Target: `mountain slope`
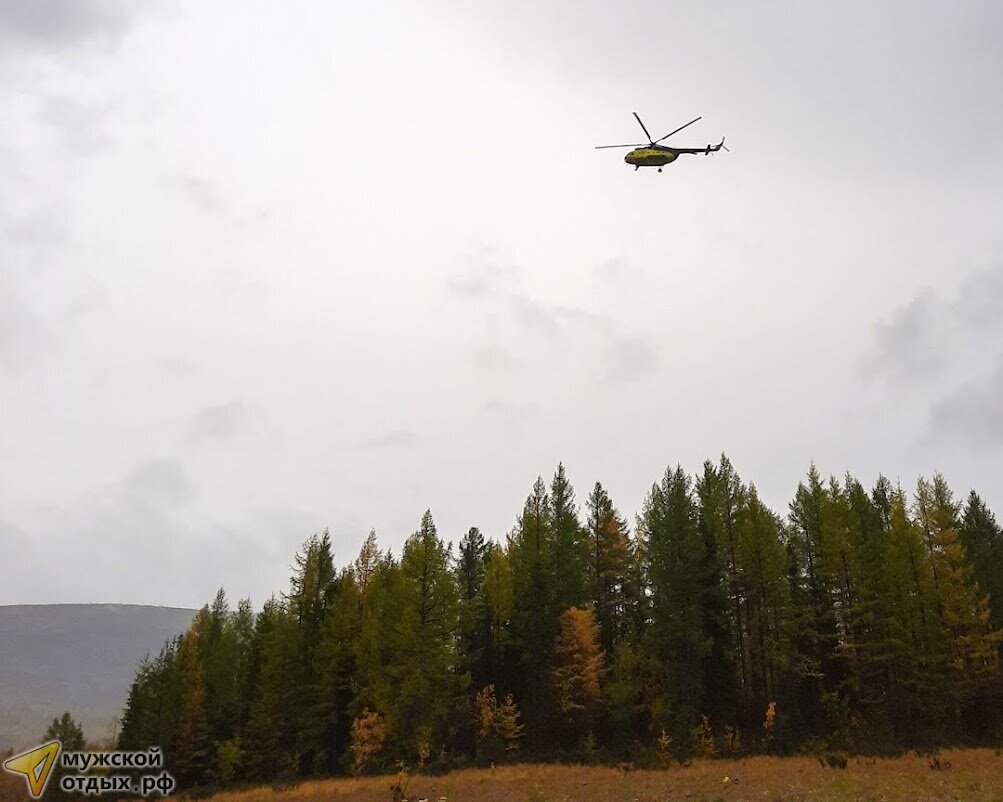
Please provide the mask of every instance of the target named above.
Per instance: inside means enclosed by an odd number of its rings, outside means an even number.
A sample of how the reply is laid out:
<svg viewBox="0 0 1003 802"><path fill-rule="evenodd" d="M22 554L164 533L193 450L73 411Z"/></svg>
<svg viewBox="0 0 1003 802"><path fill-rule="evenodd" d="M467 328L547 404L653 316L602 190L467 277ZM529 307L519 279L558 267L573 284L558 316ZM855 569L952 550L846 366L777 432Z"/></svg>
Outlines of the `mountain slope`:
<svg viewBox="0 0 1003 802"><path fill-rule="evenodd" d="M0 750L37 744L53 717L67 710L80 722L89 741L107 740L122 709L139 661L148 653L156 653L166 641L185 631L196 611L187 609L131 605L94 604L90 605L26 605L0 606Z"/></svg>

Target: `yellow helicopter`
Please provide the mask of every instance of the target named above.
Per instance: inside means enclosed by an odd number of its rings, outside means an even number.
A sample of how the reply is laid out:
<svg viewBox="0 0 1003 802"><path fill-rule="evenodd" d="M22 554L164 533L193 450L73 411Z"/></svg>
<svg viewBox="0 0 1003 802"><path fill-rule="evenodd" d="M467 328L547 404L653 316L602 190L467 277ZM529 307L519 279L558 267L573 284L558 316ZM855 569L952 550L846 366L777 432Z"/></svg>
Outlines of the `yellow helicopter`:
<svg viewBox="0 0 1003 802"><path fill-rule="evenodd" d="M657 144L703 118L698 117L657 140L653 140L637 112L632 112L649 140L647 144L607 145L595 147L597 149L630 147L634 149L625 156L625 162L635 166L635 171L642 166L653 166L658 168L658 172L662 172L662 167L674 161L682 154L707 154L721 150L729 151L724 145L724 137L718 145L708 145L702 148L684 148L672 147Z"/></svg>

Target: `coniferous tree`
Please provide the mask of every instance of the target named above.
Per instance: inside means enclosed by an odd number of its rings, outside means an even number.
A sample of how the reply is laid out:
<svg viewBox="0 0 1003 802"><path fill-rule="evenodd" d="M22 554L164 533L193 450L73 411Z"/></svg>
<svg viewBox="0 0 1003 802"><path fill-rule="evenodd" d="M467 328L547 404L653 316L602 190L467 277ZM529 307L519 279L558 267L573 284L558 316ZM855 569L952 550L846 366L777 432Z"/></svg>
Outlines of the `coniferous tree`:
<svg viewBox="0 0 1003 802"><path fill-rule="evenodd" d="M797 703L803 726L812 732L821 733L830 725L837 692L845 680L844 656L840 649L840 562L843 533L837 505L832 492L834 482L825 487L816 466L811 465L807 484L800 483L790 507L789 543L791 556L790 573L792 601L797 605L795 643L800 652Z"/></svg>
<svg viewBox="0 0 1003 802"><path fill-rule="evenodd" d="M745 707L750 703L750 682L745 640L748 636L747 617L739 556L739 534L737 530L737 520L744 501L745 490L728 457L722 453L718 466L705 461L703 474L696 488L700 501L700 525L709 553L714 554L720 566L717 570L722 573L727 601L727 611L730 627L730 640L733 645L740 686Z"/></svg>
<svg viewBox="0 0 1003 802"><path fill-rule="evenodd" d="M601 680L604 670L604 654L599 642L599 629L592 608L582 609L571 607L562 614L559 629L554 648L554 662L552 680L559 709L575 744L591 733L602 702Z"/></svg>
<svg viewBox="0 0 1003 802"><path fill-rule="evenodd" d="M990 680L995 678L999 670L998 646L1000 634L992 631L988 601L973 580L964 556L960 532L959 510L943 477L936 473L931 484L920 478L917 486L916 507L918 522L924 533L933 577L937 611L942 631L948 665L947 692L962 705L970 705Z"/></svg>
<svg viewBox="0 0 1003 802"><path fill-rule="evenodd" d="M356 580L357 571L346 569L339 573L333 584L331 598L322 627L320 639L314 657L317 688L312 701L313 709L309 718L317 729L314 734L316 750L312 759L312 771L320 773L335 773L348 749L352 721L351 708L354 684L357 679L356 647L366 609L367 600Z"/></svg>
<svg viewBox="0 0 1003 802"><path fill-rule="evenodd" d="M588 580L590 600L600 631L601 642L604 649L611 650L627 633L631 617L631 548L626 521L615 508L611 499L601 484L597 481L586 503L587 509L586 529L588 538Z"/></svg>
<svg viewBox="0 0 1003 802"><path fill-rule="evenodd" d="M460 594L458 614L461 658L465 669L470 672L474 687L483 687L490 683L489 651L491 634L489 617L484 593L485 575L485 559L490 546L477 527L472 527L459 543L459 556L456 566L457 577Z"/></svg>
<svg viewBox="0 0 1003 802"><path fill-rule="evenodd" d="M247 777L257 780L287 779L296 776L299 766L296 731L297 695L294 689L299 673L297 669L298 651L296 620L284 603L273 597L266 601L256 620L252 658L252 679L248 720L241 737Z"/></svg>
<svg viewBox="0 0 1003 802"><path fill-rule="evenodd" d="M705 686L704 712L713 724L722 725L733 720L744 690L736 678L735 649L732 638L736 624L742 620L743 600L736 566L734 572L736 599L730 599L731 582L725 582L725 567L728 556L733 556L732 544L735 539L736 518L742 503L743 488L729 461L723 454L720 468L715 468L708 460L704 465L704 471L694 486L699 501L698 526L702 542L704 564L701 570L702 589L700 602L703 609L703 629L710 643L702 670ZM737 654L744 664L745 657L741 648ZM729 619L729 613L735 613L735 625ZM744 633L740 628L737 632L740 640Z"/></svg>
<svg viewBox="0 0 1003 802"><path fill-rule="evenodd" d="M500 689L510 692L517 686L516 678L518 661L514 652L513 621L516 612L511 562L508 549L492 543L486 551L483 591L484 606L487 623L488 636L484 662L487 677Z"/></svg>
<svg viewBox="0 0 1003 802"><path fill-rule="evenodd" d="M554 568L555 600L555 610L562 612L570 607L582 605L586 599L585 576L586 547L583 530L578 515L574 491L567 477L563 463L559 463L550 485L550 494L552 522L552 548Z"/></svg>
<svg viewBox="0 0 1003 802"><path fill-rule="evenodd" d="M398 559L380 551L372 531L353 563L336 571L328 532L310 537L296 556L288 594L269 600L256 618L247 599L231 611L222 588L182 635L140 663L126 703L117 745L130 751L162 746L170 767L185 786L291 778L347 770L386 770L401 760L421 766L452 756L484 760L510 756L525 731L524 754L531 759L552 757L557 743L629 756L638 747L660 757L731 750L739 743L776 751L800 748L815 738L839 748L882 749L990 739L999 725L1001 635L996 624L1001 532L991 512L974 492L962 511L942 477L919 481L913 502L882 476L869 494L853 476L823 481L815 467L797 490L786 520L769 510L723 456L693 480L677 465L652 487L637 521L635 539L599 482L589 497L583 526L562 463L548 488L539 478L505 544L488 543L475 527L464 536L455 560L427 511ZM514 700L527 711L524 726Z"/></svg>
<svg viewBox="0 0 1003 802"><path fill-rule="evenodd" d="M57 739L60 743L61 753L82 751L87 747L83 731L79 723L74 720L69 712L64 712L61 717L55 717L42 737L42 742L46 743ZM61 761L57 760L51 769L42 799L51 802L58 799L65 800L68 796L72 799L83 796L76 794L68 794L61 789L60 781L67 773Z"/></svg>
<svg viewBox="0 0 1003 802"><path fill-rule="evenodd" d="M516 696L525 700L526 717L530 730L539 730L535 725L545 718L550 706L548 672L549 655L557 629L557 615L554 608L555 590L552 547L552 508L550 498L542 477L538 477L527 499L512 536L509 554L512 571L514 599L513 633L522 664Z"/></svg>
<svg viewBox="0 0 1003 802"><path fill-rule="evenodd" d="M743 602L746 646L742 653L748 664L746 676L748 698L751 704L752 722L761 723L770 704L778 699L789 668L790 646L788 637L790 594L786 578L788 571L787 554L781 538L782 526L779 517L760 501L755 485L749 485L744 494L735 521L735 561Z"/></svg>
<svg viewBox="0 0 1003 802"><path fill-rule="evenodd" d="M450 727L456 723L455 715L465 683L457 671L457 656L453 641L458 630L457 611L457 589L449 564L449 547L439 538L430 510L422 516L420 528L406 541L401 560L402 585L409 620L413 625L407 639L404 656L411 658L403 674L392 721L406 746L419 752L423 749L440 748L451 736Z"/></svg>
<svg viewBox="0 0 1003 802"><path fill-rule="evenodd" d="M651 624L648 631L647 646L653 658L661 666L664 721L658 722L674 739L681 749L685 749L691 730L696 727L704 710L706 686L703 671L711 643L705 631L705 618L701 603L705 585L706 555L698 527L697 512L692 493L692 482L680 466L673 470L670 466L659 484L653 486L645 502L639 521L639 530L645 541L651 597Z"/></svg>
<svg viewBox="0 0 1003 802"><path fill-rule="evenodd" d="M989 595L990 621L994 630L1003 629L1003 533L992 512L978 494L974 490L969 493L964 509L959 532L967 561L980 590Z"/></svg>
<svg viewBox="0 0 1003 802"><path fill-rule="evenodd" d="M177 660L180 683L180 696L177 722L167 750L167 761L180 787L184 788L201 784L207 777L211 764L209 727L205 707L205 691L201 650L209 625L209 614L204 610L198 613L189 629L182 638L177 653Z"/></svg>

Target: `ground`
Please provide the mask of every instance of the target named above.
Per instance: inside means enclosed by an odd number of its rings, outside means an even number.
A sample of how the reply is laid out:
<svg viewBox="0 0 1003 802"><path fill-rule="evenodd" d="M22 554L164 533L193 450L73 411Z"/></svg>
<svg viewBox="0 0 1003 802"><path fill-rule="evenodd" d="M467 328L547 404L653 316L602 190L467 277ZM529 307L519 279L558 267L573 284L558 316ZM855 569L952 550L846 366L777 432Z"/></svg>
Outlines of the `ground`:
<svg viewBox="0 0 1003 802"><path fill-rule="evenodd" d="M663 771L621 771L610 768L543 765L512 765L493 769L459 771L442 777L411 776L405 793L411 802L424 798L436 802L516 802L786 802L1003 802L1003 753L991 750L952 750L939 753L943 770L930 769L930 758L910 755L891 759L851 758L846 770L820 766L816 758L781 758L759 757L737 760L707 760ZM396 777L384 776L355 780L345 779L307 782L282 790L265 787L213 796L211 802L392 802L390 786ZM29 799L21 779L0 771L0 802L18 802Z"/></svg>
<svg viewBox="0 0 1003 802"><path fill-rule="evenodd" d="M441 777L411 776L405 792L411 802L424 798L436 802L532 802L764 802L1003 802L1003 753L991 750L944 750L939 756L943 770L930 769L930 758L912 754L892 759L851 758L846 769L822 767L816 758L781 758L759 757L737 760L707 760L663 771L622 771L611 768L543 765L514 765L482 770L463 770ZM213 797L213 802L391 802L390 785L396 778L385 776L301 783L296 787L278 791L268 787Z"/></svg>

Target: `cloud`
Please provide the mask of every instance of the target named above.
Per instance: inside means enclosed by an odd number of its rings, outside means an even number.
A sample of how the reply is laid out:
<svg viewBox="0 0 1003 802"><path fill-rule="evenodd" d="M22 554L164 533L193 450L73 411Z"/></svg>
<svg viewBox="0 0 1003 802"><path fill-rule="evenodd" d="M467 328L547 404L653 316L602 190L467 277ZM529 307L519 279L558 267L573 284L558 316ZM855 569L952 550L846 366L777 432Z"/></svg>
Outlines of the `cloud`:
<svg viewBox="0 0 1003 802"><path fill-rule="evenodd" d="M930 418L935 431L945 435L956 435L961 437L970 445L986 448L996 448L1003 444L1003 358L998 360L993 373L964 384L948 395L933 404Z"/></svg>
<svg viewBox="0 0 1003 802"><path fill-rule="evenodd" d="M229 439L239 435L246 431L249 425L251 414L247 406L237 400L225 404L209 406L204 408L191 417L187 427L187 439L197 442L211 440Z"/></svg>
<svg viewBox="0 0 1003 802"><path fill-rule="evenodd" d="M417 435L413 432L406 430L396 430L366 439L361 442L362 446L368 448L408 448L414 446L418 441Z"/></svg>
<svg viewBox="0 0 1003 802"><path fill-rule="evenodd" d="M876 330L876 346L873 353L864 359L861 367L867 375L884 377L895 383L920 382L943 378L972 362L981 362L985 356L996 357L1003 333L1003 316L998 313L1003 304L1003 265L997 267L977 272L964 281L953 298L946 298L929 287L921 289L908 303L893 314L888 322L879 323Z"/></svg>
<svg viewBox="0 0 1003 802"><path fill-rule="evenodd" d="M595 277L604 282L616 283L629 279L635 281L644 275L644 271L638 268L622 258L611 258L604 261L592 270Z"/></svg>
<svg viewBox="0 0 1003 802"><path fill-rule="evenodd" d="M608 349L607 362L609 378L615 381L635 381L643 379L656 373L660 362L658 353L654 345L638 336L632 336L627 338L614 341Z"/></svg>
<svg viewBox="0 0 1003 802"><path fill-rule="evenodd" d="M20 0L0 0L0 38L42 47L60 47L89 42L117 44L128 29L136 6L121 0L64 0L60 2L24 2Z"/></svg>
<svg viewBox="0 0 1003 802"><path fill-rule="evenodd" d="M609 330L612 324L610 318L578 307L542 302L524 293L512 293L507 296L506 301L512 316L520 325L535 332L553 336L565 333L569 328L576 327Z"/></svg>
<svg viewBox="0 0 1003 802"><path fill-rule="evenodd" d="M1003 306L1003 266L977 272L965 279L952 296L925 287L889 318L876 326L874 351L861 362L861 369L866 377L886 382L903 400L921 403L932 435L937 438L962 436L967 442L978 444L999 444L1003 439L1003 415L999 401L1003 388L1003 316L998 312Z"/></svg>
<svg viewBox="0 0 1003 802"><path fill-rule="evenodd" d="M526 366L526 361L505 346L497 344L483 344L473 346L471 356L477 367L490 371L497 370L513 370L522 368Z"/></svg>
<svg viewBox="0 0 1003 802"><path fill-rule="evenodd" d="M40 101L38 113L38 122L55 129L60 133L63 143L68 150L78 155L87 156L108 147L113 141L106 124L115 109L115 104L107 101L95 102L83 102L76 98L63 96L49 96Z"/></svg>
<svg viewBox="0 0 1003 802"><path fill-rule="evenodd" d="M18 368L35 363L39 357L54 345L56 338L42 320L25 300L19 288L10 276L0 269L0 364L8 368Z"/></svg>
<svg viewBox="0 0 1003 802"><path fill-rule="evenodd" d="M942 326L942 302L929 287L922 289L910 302L894 313L889 321L877 323L875 335L876 345L873 353L865 358L861 366L865 374L871 376L881 376L895 382L906 382L921 376L928 376L939 370L945 359Z"/></svg>
<svg viewBox="0 0 1003 802"><path fill-rule="evenodd" d="M190 175L184 175L169 180L167 184L170 188L195 207L197 211L208 214L214 214L220 212L224 206L218 184L212 180Z"/></svg>
<svg viewBox="0 0 1003 802"><path fill-rule="evenodd" d="M539 413L539 409L535 404L513 403L494 399L483 404L480 410L481 414L484 418L498 422L507 427L512 427L524 424Z"/></svg>
<svg viewBox="0 0 1003 802"><path fill-rule="evenodd" d="M63 245L69 240L66 210L51 206L40 208L11 221L4 226L5 239L8 245L36 252L55 246Z"/></svg>
<svg viewBox="0 0 1003 802"><path fill-rule="evenodd" d="M453 295L463 299L480 298L501 292L517 278L517 271L513 267L503 265L496 251L487 247L482 247L474 254L466 258L462 274L449 276L446 280L447 290Z"/></svg>
<svg viewBox="0 0 1003 802"><path fill-rule="evenodd" d="M193 499L197 494L196 488L192 484L179 459L174 457L147 460L136 465L129 473L123 483L124 496L129 506L137 503L145 506L166 507L180 506Z"/></svg>

